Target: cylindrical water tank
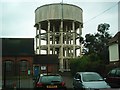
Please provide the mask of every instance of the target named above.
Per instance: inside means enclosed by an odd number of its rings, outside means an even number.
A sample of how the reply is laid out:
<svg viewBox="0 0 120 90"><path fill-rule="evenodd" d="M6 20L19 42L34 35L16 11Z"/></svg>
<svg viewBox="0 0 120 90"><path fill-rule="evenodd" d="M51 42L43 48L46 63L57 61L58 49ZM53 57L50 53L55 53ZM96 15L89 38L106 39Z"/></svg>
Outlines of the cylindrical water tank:
<svg viewBox="0 0 120 90"><path fill-rule="evenodd" d="M73 20L77 21L81 23L83 23L83 19L82 15L83 11L80 7L70 4L61 4L63 3L59 4L61 3L58 3L54 4L50 4L44 5L40 7L38 7L35 11L35 23L36 23L47 20L61 19L68 20Z"/></svg>

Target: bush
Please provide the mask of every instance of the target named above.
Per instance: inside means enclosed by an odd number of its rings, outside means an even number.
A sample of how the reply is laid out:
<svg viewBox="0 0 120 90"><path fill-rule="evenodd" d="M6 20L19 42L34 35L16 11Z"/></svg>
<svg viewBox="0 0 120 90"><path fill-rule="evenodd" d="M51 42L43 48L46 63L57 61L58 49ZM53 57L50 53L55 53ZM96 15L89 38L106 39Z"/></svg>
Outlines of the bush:
<svg viewBox="0 0 120 90"><path fill-rule="evenodd" d="M80 58L81 57L76 58L72 58L70 61L70 65L71 73L73 76L76 72L80 71L78 72L83 72L90 71L97 72L101 74L104 73L105 67L105 66L101 61L100 59L99 61L99 57L93 55L89 55L89 56L84 55L84 56Z"/></svg>

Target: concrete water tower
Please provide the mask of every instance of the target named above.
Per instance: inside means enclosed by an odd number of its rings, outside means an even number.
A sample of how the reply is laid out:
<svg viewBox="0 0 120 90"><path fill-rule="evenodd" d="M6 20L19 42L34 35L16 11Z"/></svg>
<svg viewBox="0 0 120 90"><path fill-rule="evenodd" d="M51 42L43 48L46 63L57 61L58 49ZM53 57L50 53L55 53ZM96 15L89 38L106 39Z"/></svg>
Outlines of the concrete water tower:
<svg viewBox="0 0 120 90"><path fill-rule="evenodd" d="M81 45L79 41L80 41L81 33L82 35L83 19L82 14L83 12L81 8L77 6L69 4L59 3L55 3L57 4L50 4L44 5L40 7L38 7L35 11L35 19L36 35L35 40L36 38L36 54L41 54L45 51L46 54L58 54L59 58L59 67L61 71L68 70L69 70L69 60L72 56L72 58L77 57L78 53L80 56L81 52Z"/></svg>

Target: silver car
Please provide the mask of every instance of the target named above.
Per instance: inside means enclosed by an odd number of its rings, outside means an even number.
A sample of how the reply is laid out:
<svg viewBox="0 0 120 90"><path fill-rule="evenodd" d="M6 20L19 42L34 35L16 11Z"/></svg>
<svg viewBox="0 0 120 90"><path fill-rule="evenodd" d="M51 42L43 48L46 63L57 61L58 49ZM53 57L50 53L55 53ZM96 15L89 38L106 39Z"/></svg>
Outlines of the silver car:
<svg viewBox="0 0 120 90"><path fill-rule="evenodd" d="M74 77L73 82L73 86L75 90L78 89L78 90L82 89L87 90L97 90L102 89L111 88L99 74L95 72L77 72L75 76Z"/></svg>

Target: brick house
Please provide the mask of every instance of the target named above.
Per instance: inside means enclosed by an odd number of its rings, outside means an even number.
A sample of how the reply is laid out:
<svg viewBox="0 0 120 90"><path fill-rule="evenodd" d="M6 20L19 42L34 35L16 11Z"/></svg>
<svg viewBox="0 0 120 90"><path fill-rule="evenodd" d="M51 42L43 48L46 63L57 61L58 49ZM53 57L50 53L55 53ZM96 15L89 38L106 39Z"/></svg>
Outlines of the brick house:
<svg viewBox="0 0 120 90"><path fill-rule="evenodd" d="M14 77L22 77L26 78L30 76L31 78L34 75L35 71L35 67L37 67L37 69L41 71L38 72L40 73L38 74L43 73L49 72L48 73L54 72L55 74L58 70L58 61L59 63L58 56L56 55L36 55L34 52L34 38L2 38L2 73L4 85L4 87L8 87L6 85L6 80L7 80L11 79L12 81L10 82L14 82Z"/></svg>
<svg viewBox="0 0 120 90"><path fill-rule="evenodd" d="M33 74L36 75L43 73L57 73L59 68L58 65L59 67L59 62L58 55L49 54L45 55L47 54L43 55L45 54L41 55L35 55L34 57L33 66L33 70L34 70ZM36 71L37 69L37 73Z"/></svg>
<svg viewBox="0 0 120 90"><path fill-rule="evenodd" d="M118 67L119 66L120 68L120 30L111 40L110 38L109 45L109 57L110 65L115 66L113 67Z"/></svg>
<svg viewBox="0 0 120 90"><path fill-rule="evenodd" d="M23 75L27 74L27 72L29 69L32 73L33 54L34 56L34 39L32 38L2 38L2 66L3 76L6 76L4 75L5 73L7 78L7 75L13 77L11 76L16 76L14 75L18 76L19 73L19 75Z"/></svg>

